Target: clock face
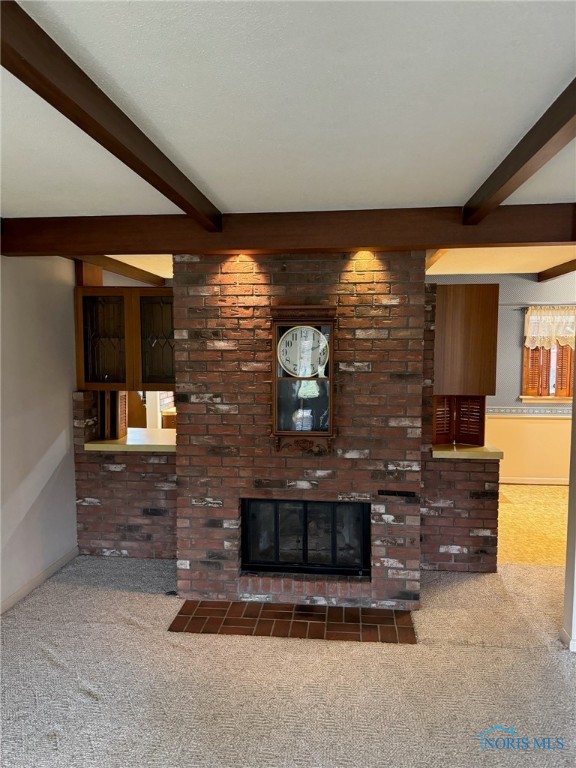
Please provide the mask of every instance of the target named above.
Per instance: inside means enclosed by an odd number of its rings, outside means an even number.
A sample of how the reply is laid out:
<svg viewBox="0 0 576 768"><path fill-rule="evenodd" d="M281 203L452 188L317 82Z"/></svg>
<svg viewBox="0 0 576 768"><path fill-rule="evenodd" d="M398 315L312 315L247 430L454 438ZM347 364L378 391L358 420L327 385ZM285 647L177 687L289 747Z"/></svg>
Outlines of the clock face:
<svg viewBox="0 0 576 768"><path fill-rule="evenodd" d="M277 350L278 362L285 371L294 377L312 377L319 373L323 375L324 368L328 360L329 346L327 337L314 327L301 325L293 327L283 334L278 343Z"/></svg>

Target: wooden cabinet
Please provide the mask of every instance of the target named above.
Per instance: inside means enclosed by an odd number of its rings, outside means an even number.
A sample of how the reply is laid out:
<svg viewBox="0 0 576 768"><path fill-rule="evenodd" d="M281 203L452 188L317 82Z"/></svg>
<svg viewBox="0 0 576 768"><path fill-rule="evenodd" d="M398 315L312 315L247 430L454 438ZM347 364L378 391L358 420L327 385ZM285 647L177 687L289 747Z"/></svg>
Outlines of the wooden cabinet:
<svg viewBox="0 0 576 768"><path fill-rule="evenodd" d="M434 358L433 444L455 443L473 445L483 445L485 428L485 397L496 393L496 371L499 285L495 284L454 284L450 285L437 285Z"/></svg>
<svg viewBox="0 0 576 768"><path fill-rule="evenodd" d="M494 395L496 391L496 365L499 285L495 284L455 284L437 286L434 361L434 395Z"/></svg>
<svg viewBox="0 0 576 768"><path fill-rule="evenodd" d="M173 303L172 288L116 288L100 287L79 287L75 289L77 377L79 390L174 390L175 379L174 362Z"/></svg>

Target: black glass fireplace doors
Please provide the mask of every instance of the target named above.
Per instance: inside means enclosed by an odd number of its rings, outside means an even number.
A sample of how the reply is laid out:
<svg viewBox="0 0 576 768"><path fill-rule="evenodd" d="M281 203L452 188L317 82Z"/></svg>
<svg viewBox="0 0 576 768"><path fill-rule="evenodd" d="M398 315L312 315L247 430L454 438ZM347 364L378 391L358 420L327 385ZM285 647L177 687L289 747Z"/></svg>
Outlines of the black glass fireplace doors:
<svg viewBox="0 0 576 768"><path fill-rule="evenodd" d="M257 499L243 499L242 504L242 571L248 571L317 573L365 576L370 576L370 505L359 503L261 500Z"/></svg>

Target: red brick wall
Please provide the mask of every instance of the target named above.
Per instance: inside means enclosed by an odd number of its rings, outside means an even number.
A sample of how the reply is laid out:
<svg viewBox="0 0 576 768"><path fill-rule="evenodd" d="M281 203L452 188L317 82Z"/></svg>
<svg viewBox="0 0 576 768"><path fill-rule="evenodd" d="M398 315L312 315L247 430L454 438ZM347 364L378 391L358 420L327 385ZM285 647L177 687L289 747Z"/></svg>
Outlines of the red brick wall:
<svg viewBox="0 0 576 768"><path fill-rule="evenodd" d="M387 605L400 608L417 608L419 592L419 513L424 312L424 252L415 253L243 256L175 256L174 293L177 380L178 438L176 469L178 480L178 589L181 596L302 602L327 601L343 605ZM240 499L245 497L323 500L355 500L372 502L372 579L368 580L340 577L287 576L239 576ZM271 301L280 299L297 303L329 303L337 306L337 327L334 344L336 386L335 419L338 432L331 454L317 456L276 450L271 439Z"/></svg>
<svg viewBox="0 0 576 768"><path fill-rule="evenodd" d="M435 285L427 284L426 289L424 353L422 492L421 564L423 569L432 570L490 572L496 571L498 505L499 461L433 459L431 450L432 434L432 400L434 361Z"/></svg>
<svg viewBox="0 0 576 768"><path fill-rule="evenodd" d="M83 444L95 438L97 427L96 395L89 392L74 393L74 429L77 505L78 542L80 554L120 556L143 558L174 558L176 554L175 518L176 496L175 454L121 452L114 454L83 451Z"/></svg>
<svg viewBox="0 0 576 768"><path fill-rule="evenodd" d="M423 464L423 481L425 489L422 501L422 566L430 570L496 572L499 461L464 460L460 461L428 458Z"/></svg>

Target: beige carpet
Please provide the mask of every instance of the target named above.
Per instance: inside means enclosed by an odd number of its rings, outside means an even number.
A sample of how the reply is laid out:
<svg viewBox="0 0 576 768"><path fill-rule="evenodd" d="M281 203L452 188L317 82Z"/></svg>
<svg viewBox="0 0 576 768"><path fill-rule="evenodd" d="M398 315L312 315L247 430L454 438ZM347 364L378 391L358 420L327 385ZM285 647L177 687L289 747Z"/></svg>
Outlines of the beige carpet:
<svg viewBox="0 0 576 768"><path fill-rule="evenodd" d="M163 594L174 587L172 562L78 558L5 615L3 622L3 765L7 768L408 768L473 768L477 766L574 766L576 755L575 717L576 656L563 649L557 639L560 627L563 569L505 566L499 575L424 574L423 610L413 616L420 644L414 646L176 634L165 631L182 601ZM515 728L517 736L563 738L570 747L568 751L480 752L478 734L495 725Z"/></svg>
<svg viewBox="0 0 576 768"><path fill-rule="evenodd" d="M500 490L498 552L498 564L564 565L566 554L566 537L568 506L568 486L501 485Z"/></svg>

